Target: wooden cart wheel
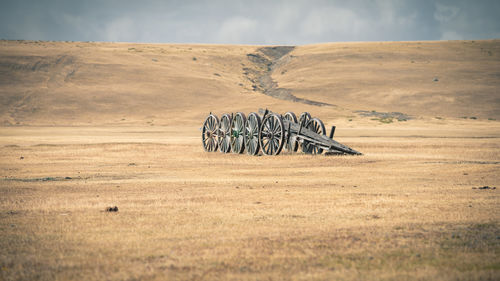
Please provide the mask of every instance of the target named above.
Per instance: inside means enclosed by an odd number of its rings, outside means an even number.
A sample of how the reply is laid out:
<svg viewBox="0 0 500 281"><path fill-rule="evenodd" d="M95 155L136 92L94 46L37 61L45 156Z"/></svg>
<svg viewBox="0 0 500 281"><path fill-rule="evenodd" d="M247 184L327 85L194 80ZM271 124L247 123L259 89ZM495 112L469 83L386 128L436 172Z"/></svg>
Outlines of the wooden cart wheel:
<svg viewBox="0 0 500 281"><path fill-rule="evenodd" d="M259 134L259 130L261 126L261 119L259 115L253 112L249 114L247 119L245 123L244 140L246 149L247 150L247 154L252 155L257 155L260 149Z"/></svg>
<svg viewBox="0 0 500 281"><path fill-rule="evenodd" d="M286 127L285 130L285 148L287 152L296 152L298 149L298 143L295 137L289 137L288 134L288 127ZM298 123L296 115L292 112L286 112L283 118L288 121L294 123Z"/></svg>
<svg viewBox="0 0 500 281"><path fill-rule="evenodd" d="M221 118L220 122L219 127L218 141L219 151L223 153L226 153L230 152L231 145L231 116L228 114L224 114Z"/></svg>
<svg viewBox="0 0 500 281"><path fill-rule="evenodd" d="M299 124L302 124L302 126L306 127L308 123L311 118L311 115L307 112L303 112L300 116L298 122L299 120Z"/></svg>
<svg viewBox="0 0 500 281"><path fill-rule="evenodd" d="M246 118L244 114L240 112L238 112L235 116L232 123L231 134L231 151L238 154L243 153L243 152L245 148L244 138L244 134Z"/></svg>
<svg viewBox="0 0 500 281"><path fill-rule="evenodd" d="M276 155L280 153L284 143L285 131L284 125L281 116L273 113L266 116L262 122L259 133L259 137L260 145L265 155Z"/></svg>
<svg viewBox="0 0 500 281"><path fill-rule="evenodd" d="M318 118L313 118L308 122L306 127L310 130L318 134L322 135L326 135L326 132L325 127L322 121ZM320 148L315 145L315 144L308 141L304 140L302 146L303 152L310 154L321 154L324 150Z"/></svg>
<svg viewBox="0 0 500 281"><path fill-rule="evenodd" d="M219 125L219 120L216 115L210 114L206 119L203 125L202 132L202 139L204 150L208 152L212 152L216 151L218 147L217 138L218 131Z"/></svg>

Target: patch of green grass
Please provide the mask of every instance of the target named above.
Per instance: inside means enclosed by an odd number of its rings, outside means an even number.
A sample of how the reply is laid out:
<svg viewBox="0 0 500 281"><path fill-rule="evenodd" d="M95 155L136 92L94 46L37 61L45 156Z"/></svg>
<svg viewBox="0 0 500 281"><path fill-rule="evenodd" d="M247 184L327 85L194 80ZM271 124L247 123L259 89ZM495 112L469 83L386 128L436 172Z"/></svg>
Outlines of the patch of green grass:
<svg viewBox="0 0 500 281"><path fill-rule="evenodd" d="M493 121L497 119L492 118L488 118L488 120L489 120Z"/></svg>
<svg viewBox="0 0 500 281"><path fill-rule="evenodd" d="M393 122L393 118L391 117L387 117L385 118L381 118L378 120L382 123L388 124Z"/></svg>
<svg viewBox="0 0 500 281"><path fill-rule="evenodd" d="M499 271L500 269L500 264L498 263L496 264L487 265L483 266L483 268L481 269L488 270L494 270Z"/></svg>
<svg viewBox="0 0 500 281"><path fill-rule="evenodd" d="M437 116L436 115L435 119L442 120L444 118Z"/></svg>
<svg viewBox="0 0 500 281"><path fill-rule="evenodd" d="M474 119L474 120L478 118L473 116L468 118L470 119Z"/></svg>
<svg viewBox="0 0 500 281"><path fill-rule="evenodd" d="M478 223L470 226L469 229L474 230L483 230L488 229L493 230L498 229L498 225L495 223Z"/></svg>
<svg viewBox="0 0 500 281"><path fill-rule="evenodd" d="M7 178L3 180L6 180L11 181L30 182L39 182L52 181L56 181L63 180L66 178L58 177L44 177L40 178Z"/></svg>
<svg viewBox="0 0 500 281"><path fill-rule="evenodd" d="M371 120L376 121L378 121L385 124L388 124L393 122L393 118L391 117L386 117L382 118L371 118Z"/></svg>

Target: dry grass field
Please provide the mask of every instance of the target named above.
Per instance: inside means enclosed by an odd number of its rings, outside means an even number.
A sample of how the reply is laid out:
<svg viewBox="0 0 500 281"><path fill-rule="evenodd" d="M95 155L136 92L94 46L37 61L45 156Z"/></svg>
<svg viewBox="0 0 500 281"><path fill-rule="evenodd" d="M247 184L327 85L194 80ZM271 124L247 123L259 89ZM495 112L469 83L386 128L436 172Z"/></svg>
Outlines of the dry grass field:
<svg viewBox="0 0 500 281"><path fill-rule="evenodd" d="M68 42L0 41L0 270L0 280L336 280L500 280L500 92L500 40L485 41L346 43L300 46L281 57L274 59L256 46L181 45ZM203 152L199 129L207 113L250 112L266 107L278 112L307 110L329 125L337 125L336 140L364 153L360 156L312 156L299 153L252 157L244 155ZM272 64L269 70L253 58L267 58ZM302 101L323 102L331 105L315 106ZM260 82L271 77L275 86ZM119 212L104 211L117 205ZM403 115L381 114L401 111Z"/></svg>

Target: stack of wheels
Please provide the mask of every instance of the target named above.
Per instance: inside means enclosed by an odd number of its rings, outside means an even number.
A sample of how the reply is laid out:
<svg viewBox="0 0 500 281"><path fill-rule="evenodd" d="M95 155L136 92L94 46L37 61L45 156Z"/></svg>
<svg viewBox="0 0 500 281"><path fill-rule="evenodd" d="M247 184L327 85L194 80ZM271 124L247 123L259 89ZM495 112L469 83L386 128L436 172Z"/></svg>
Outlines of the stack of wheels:
<svg viewBox="0 0 500 281"><path fill-rule="evenodd" d="M287 152L297 152L301 141L302 152L309 154L321 154L323 150L310 141L302 140L298 139L295 133L288 137L288 132L284 124L283 120L300 124L304 127L318 134L326 135L325 127L322 121L317 118L312 118L308 112L301 113L299 120L293 112L287 112L282 116L274 113L270 113L265 116L263 121L257 113L252 112L246 118L245 114L239 112L234 115L224 114L220 120L212 113L207 117L203 125L202 132L202 139L204 150L208 152L214 152L218 150L223 153L228 153L230 152L240 154L246 150L246 153L250 155L258 155L260 150L266 155L278 155L284 147Z"/></svg>

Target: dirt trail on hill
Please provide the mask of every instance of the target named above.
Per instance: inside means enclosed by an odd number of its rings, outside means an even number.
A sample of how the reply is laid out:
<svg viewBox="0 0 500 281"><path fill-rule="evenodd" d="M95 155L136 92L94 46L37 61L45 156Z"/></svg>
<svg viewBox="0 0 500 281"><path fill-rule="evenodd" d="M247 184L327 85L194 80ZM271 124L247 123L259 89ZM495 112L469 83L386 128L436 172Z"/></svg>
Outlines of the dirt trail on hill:
<svg viewBox="0 0 500 281"><path fill-rule="evenodd" d="M288 63L293 56L288 54L296 48L293 46L276 46L274 47L264 47L257 49L257 52L247 54L248 60L252 63L252 67L243 67L244 73L251 82L253 90L278 99L302 103L317 106L335 106L330 104L297 97L291 93L291 89L279 88L277 82L272 79L272 75L275 69Z"/></svg>

